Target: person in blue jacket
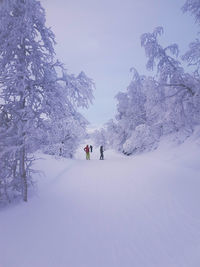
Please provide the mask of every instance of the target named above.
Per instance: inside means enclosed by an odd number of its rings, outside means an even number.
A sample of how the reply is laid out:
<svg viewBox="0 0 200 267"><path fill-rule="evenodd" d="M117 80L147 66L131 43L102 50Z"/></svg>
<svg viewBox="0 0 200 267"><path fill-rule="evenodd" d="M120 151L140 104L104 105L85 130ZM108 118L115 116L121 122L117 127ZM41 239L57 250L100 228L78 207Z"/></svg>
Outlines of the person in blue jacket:
<svg viewBox="0 0 200 267"><path fill-rule="evenodd" d="M104 150L102 144L100 147L100 160L104 160L104 153L103 155Z"/></svg>

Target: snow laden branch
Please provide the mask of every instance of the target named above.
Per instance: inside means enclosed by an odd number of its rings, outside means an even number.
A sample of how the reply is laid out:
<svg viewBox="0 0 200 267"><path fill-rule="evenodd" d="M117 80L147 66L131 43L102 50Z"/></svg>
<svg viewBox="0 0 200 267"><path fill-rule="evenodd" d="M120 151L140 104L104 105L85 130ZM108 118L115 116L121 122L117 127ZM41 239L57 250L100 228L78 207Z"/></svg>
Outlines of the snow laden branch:
<svg viewBox="0 0 200 267"><path fill-rule="evenodd" d="M192 67L196 68L196 77L197 75L199 80L200 59L200 43L199 38L195 38L197 39L189 44L189 49L182 57L183 60L187 62L188 62L189 66L194 66ZM183 6L182 8L183 12L189 12L195 19L195 21L198 25L199 27L200 23L200 1L196 0L187 0Z"/></svg>
<svg viewBox="0 0 200 267"><path fill-rule="evenodd" d="M78 107L84 108L88 108L89 106L89 104L91 104L94 97L93 96L93 91L95 87L95 85L93 81L85 75L86 74L82 71L78 76L70 75L65 72L63 72L63 76L61 80L65 82L66 84L67 93L71 101L74 104Z"/></svg>
<svg viewBox="0 0 200 267"><path fill-rule="evenodd" d="M179 54L178 44L173 44L168 46L164 49L158 42L158 38L163 32L163 27L158 27L151 33L146 33L141 36L141 46L144 47L146 55L148 59L146 66L148 70L152 70L156 67L157 70L158 80L161 86L181 87L189 93L189 94L194 95L195 93L194 89L187 84L188 74L185 74L182 66L181 68L181 63L176 59Z"/></svg>
<svg viewBox="0 0 200 267"><path fill-rule="evenodd" d="M182 10L185 14L185 12L190 12L195 19L195 22L198 24L200 24L200 4L199 0L187 0L184 5L183 4Z"/></svg>

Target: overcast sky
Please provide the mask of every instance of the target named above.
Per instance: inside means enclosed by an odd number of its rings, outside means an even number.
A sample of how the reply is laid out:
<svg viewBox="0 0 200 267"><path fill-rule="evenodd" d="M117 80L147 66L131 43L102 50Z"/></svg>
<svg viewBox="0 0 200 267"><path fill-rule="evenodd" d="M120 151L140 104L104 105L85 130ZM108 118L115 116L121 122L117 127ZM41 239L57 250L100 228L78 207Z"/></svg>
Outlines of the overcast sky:
<svg viewBox="0 0 200 267"><path fill-rule="evenodd" d="M79 0L41 0L42 5L46 11L47 26L50 26L55 34L57 43L56 48L57 58L64 63L69 72L76 74L83 70L89 77L93 79L96 85L96 89L94 93L95 99L93 104L88 110L83 113L90 122L95 125L106 123L109 119L113 118L116 112L116 103L114 96L120 91L124 91L130 82L131 76L129 71L131 67L135 67L141 74L148 74L145 68L146 58L144 52L140 45L140 37L142 33L151 32L156 26L164 26L164 35L161 40L163 44L178 43L183 54L186 50L190 41L196 38L198 29L194 22L193 18L188 14L183 14L181 8L186 0Z"/></svg>

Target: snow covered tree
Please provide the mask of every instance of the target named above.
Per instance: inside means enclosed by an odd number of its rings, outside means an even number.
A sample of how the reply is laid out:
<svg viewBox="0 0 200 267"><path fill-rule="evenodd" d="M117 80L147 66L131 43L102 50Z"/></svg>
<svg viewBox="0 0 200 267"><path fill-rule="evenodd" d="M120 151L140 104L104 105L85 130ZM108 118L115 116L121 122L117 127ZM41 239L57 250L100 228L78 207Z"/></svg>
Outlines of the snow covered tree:
<svg viewBox="0 0 200 267"><path fill-rule="evenodd" d="M196 38L196 40L190 43L189 46L189 50L183 55L182 59L186 61L191 65L195 67L196 67L196 75L199 80L200 57L200 43L199 38ZM200 25L200 1L198 0L187 0L183 6L182 8L183 12L189 12L194 16L196 24Z"/></svg>
<svg viewBox="0 0 200 267"><path fill-rule="evenodd" d="M33 159L31 155L43 142L41 139L46 129L46 121L57 121L69 117L78 123L81 119L76 110L78 106L83 107L87 107L92 98L93 82L82 72L77 77L67 74L63 69L62 64L54 59L55 54L54 50L55 38L53 32L45 26L45 12L39 1L33 0L3 0L0 5L0 94L1 111L0 115L3 120L0 129L1 151L1 166L0 187L10 187L12 193L15 189L22 197L24 201L27 201L27 195L28 185L32 182L31 173L31 164Z"/></svg>
<svg viewBox="0 0 200 267"><path fill-rule="evenodd" d="M106 136L105 134L106 138L108 144L107 145L108 147L113 148L119 151L122 146L124 134L124 129L121 128L117 121L115 121L112 119L105 124Z"/></svg>
<svg viewBox="0 0 200 267"><path fill-rule="evenodd" d="M194 115L199 113L199 109L198 105L199 101L199 91L198 80L191 74L185 72L180 62L176 58L179 52L177 44L170 45L164 48L158 43L158 36L162 34L163 30L160 26L154 30L154 33L146 33L142 35L141 40L141 44L144 48L148 58L147 65L147 69L153 69L156 65L157 71L157 78L158 86L161 87L164 92L166 102L168 106L168 110L171 110L171 118L174 122L176 130L178 130L183 127L185 127L192 130L194 125L200 123L199 119Z"/></svg>
<svg viewBox="0 0 200 267"><path fill-rule="evenodd" d="M133 99L129 108L135 110L135 117L141 117L141 119L136 121L138 122L129 132L128 138L126 140L123 145L123 153L129 155L135 153L141 152L145 150L149 150L157 147L158 142L163 132L163 126L162 122L165 115L165 104L163 101L164 95L157 85L156 81L150 77L140 76L140 84L141 82L140 90L141 90L137 97ZM138 98L140 99L139 103L142 103L142 106L138 105L138 109L134 109L135 103L136 98L136 107L138 102ZM128 123L128 117L127 120Z"/></svg>
<svg viewBox="0 0 200 267"><path fill-rule="evenodd" d="M125 92L117 94L118 103L117 108L116 122L109 125L108 131L110 131L109 138L109 143L113 145L115 149L119 150L128 155L134 153L156 148L161 137L168 134L175 133L179 135L178 140L182 140L191 134L197 124L200 124L200 98L199 79L194 75L186 72L182 66L181 61L178 60L179 50L176 44L170 45L164 48L159 44L158 38L163 32L162 27L158 27L151 33L146 33L141 36L141 44L144 48L148 59L146 68L149 70L157 70L155 77L150 77L140 76L135 70L133 79Z"/></svg>
<svg viewBox="0 0 200 267"><path fill-rule="evenodd" d="M200 24L200 1L198 0L187 0L183 6L182 8L183 12L189 12L194 16L195 20L196 23Z"/></svg>
<svg viewBox="0 0 200 267"><path fill-rule="evenodd" d="M43 152L51 155L60 156L68 158L73 158L73 156L81 141L85 138L86 134L85 128L88 123L84 117L79 113L75 111L74 112L71 116L69 114L61 119L59 120L52 120L48 122L47 120L46 125L46 130L47 128L45 142L43 145Z"/></svg>
<svg viewBox="0 0 200 267"><path fill-rule="evenodd" d="M130 84L127 89L124 93L119 93L117 100L118 100L117 109L116 122L110 121L107 125L107 135L109 142L110 146L128 155L145 150L146 147L153 147L160 135L158 123L163 114L161 112L157 112L162 104L161 97L162 99L162 93L157 90L157 86L156 82L152 79L144 76L140 76L138 72L134 70L133 78ZM154 129L151 125L156 125ZM153 134L149 135L150 131Z"/></svg>
<svg viewBox="0 0 200 267"><path fill-rule="evenodd" d="M90 137L94 142L95 146L97 147L104 146L102 147L106 148L108 147L107 140L106 132L104 128L103 128L99 130L95 130L92 134L91 132Z"/></svg>
<svg viewBox="0 0 200 267"><path fill-rule="evenodd" d="M173 44L168 46L164 48L158 43L158 36L163 33L163 27L158 27L151 33L146 33L141 36L141 46L144 47L148 60L146 66L148 70L153 70L156 65L157 70L158 82L163 86L167 86L172 87L177 94L183 91L188 93L193 96L194 94L193 88L187 84L189 74L185 74L183 67L181 67L181 63L176 59L179 53L178 44Z"/></svg>
<svg viewBox="0 0 200 267"><path fill-rule="evenodd" d="M112 131L112 135L108 135L110 144L115 144L115 148L120 151L123 151L123 145L130 136L136 127L138 125L142 123L146 120L146 116L144 108L145 97L141 90L143 82L143 77L141 77L135 69L132 69L133 75L132 81L125 92L120 92L115 96L118 102L117 107L117 114L115 118L116 120L117 126L114 126L114 122L110 121L107 125L107 130ZM114 137L119 140L112 141Z"/></svg>

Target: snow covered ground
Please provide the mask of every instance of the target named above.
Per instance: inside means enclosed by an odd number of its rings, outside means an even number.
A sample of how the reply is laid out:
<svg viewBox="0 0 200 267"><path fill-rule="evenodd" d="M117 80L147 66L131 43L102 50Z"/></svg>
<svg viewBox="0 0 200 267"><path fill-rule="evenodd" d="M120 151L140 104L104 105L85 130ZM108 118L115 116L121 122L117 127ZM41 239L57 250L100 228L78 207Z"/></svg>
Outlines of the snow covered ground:
<svg viewBox="0 0 200 267"><path fill-rule="evenodd" d="M200 143L194 136L180 146L169 146L166 141L158 150L137 156L127 157L118 154L112 151L105 151L105 161L98 160L99 152L96 148L91 156L91 161L86 161L82 146L77 153L75 160L62 159L58 160L46 155L38 155L44 159L38 160L35 167L42 170L46 176L39 177L37 194L32 196L28 203L22 203L0 211L0 267L154 267L200 267Z"/></svg>

